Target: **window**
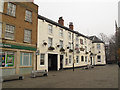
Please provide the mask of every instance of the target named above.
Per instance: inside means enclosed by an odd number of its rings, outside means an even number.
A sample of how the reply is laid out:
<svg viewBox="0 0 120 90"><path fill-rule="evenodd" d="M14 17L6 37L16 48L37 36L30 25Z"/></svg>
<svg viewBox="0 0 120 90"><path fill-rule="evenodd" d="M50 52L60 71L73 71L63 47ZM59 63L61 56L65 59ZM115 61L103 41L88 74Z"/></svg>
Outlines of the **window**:
<svg viewBox="0 0 120 90"><path fill-rule="evenodd" d="M83 44L83 39L80 39L80 44L84 45Z"/></svg>
<svg viewBox="0 0 120 90"><path fill-rule="evenodd" d="M20 58L20 65L23 66L32 66L32 53L23 53L22 51Z"/></svg>
<svg viewBox="0 0 120 90"><path fill-rule="evenodd" d="M60 37L63 37L63 31L64 30L60 29Z"/></svg>
<svg viewBox="0 0 120 90"><path fill-rule="evenodd" d="M65 65L68 65L68 59L66 57Z"/></svg>
<svg viewBox="0 0 120 90"><path fill-rule="evenodd" d="M97 49L100 49L101 48L99 43L98 45L97 43Z"/></svg>
<svg viewBox="0 0 120 90"><path fill-rule="evenodd" d="M72 62L72 57L73 56L69 55L69 64L73 63Z"/></svg>
<svg viewBox="0 0 120 90"><path fill-rule="evenodd" d="M76 56L76 63L79 63L79 56Z"/></svg>
<svg viewBox="0 0 120 90"><path fill-rule="evenodd" d="M48 25L48 30L49 34L52 34L53 32L52 25Z"/></svg>
<svg viewBox="0 0 120 90"><path fill-rule="evenodd" d="M74 48L78 49L79 48L79 44L76 44L76 47Z"/></svg>
<svg viewBox="0 0 120 90"><path fill-rule="evenodd" d="M52 45L52 41L53 39L52 38L48 38L48 47L51 47Z"/></svg>
<svg viewBox="0 0 120 90"><path fill-rule="evenodd" d="M81 61L84 61L84 56L81 56Z"/></svg>
<svg viewBox="0 0 120 90"><path fill-rule="evenodd" d="M41 54L40 57L40 65L44 65L45 58L45 54Z"/></svg>
<svg viewBox="0 0 120 90"><path fill-rule="evenodd" d="M71 39L71 34L72 33L68 32L68 37L70 41Z"/></svg>
<svg viewBox="0 0 120 90"><path fill-rule="evenodd" d="M63 42L64 41L60 40L60 48L63 48Z"/></svg>
<svg viewBox="0 0 120 90"><path fill-rule="evenodd" d="M4 0L0 0L0 12L3 12L4 6Z"/></svg>
<svg viewBox="0 0 120 90"><path fill-rule="evenodd" d="M33 31L26 29L24 31L24 42L32 43L31 42L31 32Z"/></svg>
<svg viewBox="0 0 120 90"><path fill-rule="evenodd" d="M97 61L100 62L101 62L101 56L99 54L97 57Z"/></svg>
<svg viewBox="0 0 120 90"><path fill-rule="evenodd" d="M87 62L87 56L85 56L85 62Z"/></svg>
<svg viewBox="0 0 120 90"><path fill-rule="evenodd" d="M0 21L0 39L2 36L2 23Z"/></svg>
<svg viewBox="0 0 120 90"><path fill-rule="evenodd" d="M14 66L14 52L12 52L8 51L10 52L6 51L4 52L0 52L0 67L10 67Z"/></svg>
<svg viewBox="0 0 120 90"><path fill-rule="evenodd" d="M85 46L85 52L87 52L87 46Z"/></svg>
<svg viewBox="0 0 120 90"><path fill-rule="evenodd" d="M8 39L14 40L14 31L15 27L11 25L8 25L7 23L5 33L5 38Z"/></svg>
<svg viewBox="0 0 120 90"><path fill-rule="evenodd" d="M68 45L70 50L71 48L72 50L72 43L69 42Z"/></svg>
<svg viewBox="0 0 120 90"><path fill-rule="evenodd" d="M25 20L29 22L32 22L32 12L28 10L26 10L25 16Z"/></svg>
<svg viewBox="0 0 120 90"><path fill-rule="evenodd" d="M78 35L76 35L76 43L78 40Z"/></svg>
<svg viewBox="0 0 120 90"><path fill-rule="evenodd" d="M8 3L8 7L7 12L8 15L15 16L16 10L16 5L12 4L13 3Z"/></svg>

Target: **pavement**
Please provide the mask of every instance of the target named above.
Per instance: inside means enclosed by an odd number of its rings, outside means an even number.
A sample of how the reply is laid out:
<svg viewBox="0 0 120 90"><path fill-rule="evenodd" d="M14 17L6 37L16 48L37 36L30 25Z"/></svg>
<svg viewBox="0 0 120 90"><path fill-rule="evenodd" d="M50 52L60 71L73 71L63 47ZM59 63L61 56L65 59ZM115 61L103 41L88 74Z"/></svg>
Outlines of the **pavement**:
<svg viewBox="0 0 120 90"><path fill-rule="evenodd" d="M25 76L25 79L23 80L18 80L3 82L2 85L3 88L118 88L118 66L116 65L107 65L103 66L95 66L94 68L83 70L85 69L80 68L76 68L74 72L72 69L56 71L51 71L49 72L47 77L40 77L34 78L30 78L30 75Z"/></svg>

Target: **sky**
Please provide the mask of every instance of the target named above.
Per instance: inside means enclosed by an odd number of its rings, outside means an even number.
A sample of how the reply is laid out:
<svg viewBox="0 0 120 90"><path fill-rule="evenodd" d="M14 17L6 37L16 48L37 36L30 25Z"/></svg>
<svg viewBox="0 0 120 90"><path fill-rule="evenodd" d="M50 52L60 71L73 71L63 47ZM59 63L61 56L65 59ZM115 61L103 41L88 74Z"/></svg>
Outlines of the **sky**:
<svg viewBox="0 0 120 90"><path fill-rule="evenodd" d="M59 17L61 17L62 16L64 20L64 26L69 27L69 22L73 22L74 28L74 30L79 32L85 35L90 35L88 36L94 35L98 36L100 34L98 33L103 33L109 36L115 33L115 19L118 23L118 1L120 0L34 0L34 4L35 2L39 7L39 15L45 16L46 17L56 22L58 22Z"/></svg>

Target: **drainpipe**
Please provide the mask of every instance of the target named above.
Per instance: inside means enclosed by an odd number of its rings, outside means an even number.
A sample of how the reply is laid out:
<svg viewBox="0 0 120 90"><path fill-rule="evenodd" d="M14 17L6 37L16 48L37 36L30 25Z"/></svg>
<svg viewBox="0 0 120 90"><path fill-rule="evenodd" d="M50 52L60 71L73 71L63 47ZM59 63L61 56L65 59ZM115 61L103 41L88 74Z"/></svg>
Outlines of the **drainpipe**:
<svg viewBox="0 0 120 90"><path fill-rule="evenodd" d="M72 39L73 51L73 72L74 70L74 65L75 61L74 56L74 33L72 33Z"/></svg>

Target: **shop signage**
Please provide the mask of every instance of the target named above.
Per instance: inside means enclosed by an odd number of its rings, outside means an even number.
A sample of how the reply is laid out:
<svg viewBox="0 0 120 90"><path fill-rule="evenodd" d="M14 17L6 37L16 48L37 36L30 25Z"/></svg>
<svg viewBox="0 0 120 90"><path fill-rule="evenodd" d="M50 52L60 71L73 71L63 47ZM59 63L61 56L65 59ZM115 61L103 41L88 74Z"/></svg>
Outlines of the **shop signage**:
<svg viewBox="0 0 120 90"><path fill-rule="evenodd" d="M0 43L0 47L5 48L20 49L25 50L29 50L36 51L36 48L24 46L13 45L9 44Z"/></svg>

